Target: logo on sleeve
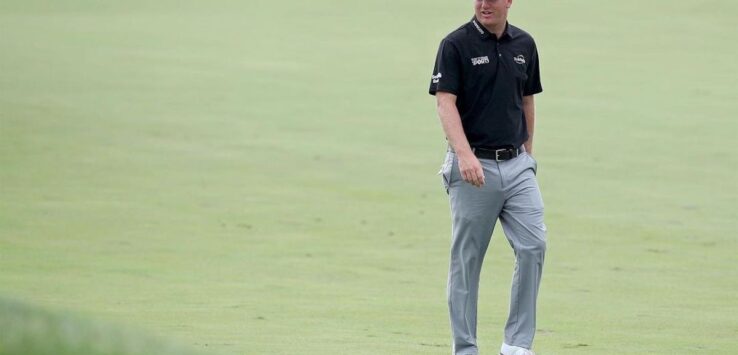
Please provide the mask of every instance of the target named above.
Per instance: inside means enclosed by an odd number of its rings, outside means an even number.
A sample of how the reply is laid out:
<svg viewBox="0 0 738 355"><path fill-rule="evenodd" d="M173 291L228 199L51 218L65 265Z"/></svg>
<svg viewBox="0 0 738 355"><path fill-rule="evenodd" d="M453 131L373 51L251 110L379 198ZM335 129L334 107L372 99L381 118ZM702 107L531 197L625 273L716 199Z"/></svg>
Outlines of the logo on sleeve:
<svg viewBox="0 0 738 355"><path fill-rule="evenodd" d="M485 57L481 57L473 58L471 59L473 66L484 64L488 64L490 62L488 56L483 56Z"/></svg>
<svg viewBox="0 0 738 355"><path fill-rule="evenodd" d="M443 75L439 72L437 75L433 75L432 78L432 82L433 84L437 84L440 80L442 76Z"/></svg>
<svg viewBox="0 0 738 355"><path fill-rule="evenodd" d="M519 55L513 58L515 62L516 63L521 65L526 63L525 59L523 55Z"/></svg>

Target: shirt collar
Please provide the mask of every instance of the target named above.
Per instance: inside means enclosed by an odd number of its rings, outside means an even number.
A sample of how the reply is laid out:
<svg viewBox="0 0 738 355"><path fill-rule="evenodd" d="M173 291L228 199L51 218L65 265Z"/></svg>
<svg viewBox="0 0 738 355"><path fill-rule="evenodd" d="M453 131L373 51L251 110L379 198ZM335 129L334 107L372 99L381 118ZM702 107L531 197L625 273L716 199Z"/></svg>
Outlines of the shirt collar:
<svg viewBox="0 0 738 355"><path fill-rule="evenodd" d="M496 35L490 32L483 26L479 22L474 15L471 20L472 26L476 32L480 35L482 39L492 38L496 38ZM502 38L509 37L511 40L515 35L515 31L511 27L510 22L506 22L505 30L504 30L502 35L500 39Z"/></svg>

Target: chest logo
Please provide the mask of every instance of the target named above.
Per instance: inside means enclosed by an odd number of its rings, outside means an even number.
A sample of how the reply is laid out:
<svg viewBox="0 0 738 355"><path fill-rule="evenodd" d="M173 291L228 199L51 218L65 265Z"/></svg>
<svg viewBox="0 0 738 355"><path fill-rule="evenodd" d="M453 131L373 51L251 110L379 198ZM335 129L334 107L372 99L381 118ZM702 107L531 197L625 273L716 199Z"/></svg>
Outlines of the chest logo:
<svg viewBox="0 0 738 355"><path fill-rule="evenodd" d="M490 62L488 56L483 56L485 57L481 57L473 58L471 59L473 66L484 64L488 64Z"/></svg>
<svg viewBox="0 0 738 355"><path fill-rule="evenodd" d="M525 58L523 55L519 55L513 58L515 62L516 63L521 65L526 63Z"/></svg>

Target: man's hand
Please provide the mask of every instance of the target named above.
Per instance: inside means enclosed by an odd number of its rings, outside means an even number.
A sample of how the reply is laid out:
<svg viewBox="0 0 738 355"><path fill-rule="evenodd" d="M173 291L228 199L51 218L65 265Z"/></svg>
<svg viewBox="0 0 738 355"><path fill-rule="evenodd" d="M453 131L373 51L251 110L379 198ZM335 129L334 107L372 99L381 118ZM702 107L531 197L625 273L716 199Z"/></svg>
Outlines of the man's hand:
<svg viewBox="0 0 738 355"><path fill-rule="evenodd" d="M474 154L470 152L462 155L458 155L458 164L462 179L467 182L477 187L482 187L485 183L484 171L481 164L477 157L473 155Z"/></svg>

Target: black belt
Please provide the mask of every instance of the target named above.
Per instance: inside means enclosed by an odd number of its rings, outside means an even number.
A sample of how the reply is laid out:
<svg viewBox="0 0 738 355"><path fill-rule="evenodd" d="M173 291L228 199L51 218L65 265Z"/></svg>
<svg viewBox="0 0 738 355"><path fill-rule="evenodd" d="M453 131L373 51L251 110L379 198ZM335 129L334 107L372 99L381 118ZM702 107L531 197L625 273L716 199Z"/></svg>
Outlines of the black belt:
<svg viewBox="0 0 738 355"><path fill-rule="evenodd" d="M503 161L510 160L516 157L521 153L520 149L516 148L487 149L483 148L471 148L475 156L481 159L489 159L497 161Z"/></svg>

